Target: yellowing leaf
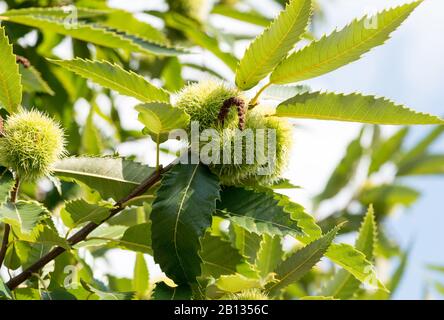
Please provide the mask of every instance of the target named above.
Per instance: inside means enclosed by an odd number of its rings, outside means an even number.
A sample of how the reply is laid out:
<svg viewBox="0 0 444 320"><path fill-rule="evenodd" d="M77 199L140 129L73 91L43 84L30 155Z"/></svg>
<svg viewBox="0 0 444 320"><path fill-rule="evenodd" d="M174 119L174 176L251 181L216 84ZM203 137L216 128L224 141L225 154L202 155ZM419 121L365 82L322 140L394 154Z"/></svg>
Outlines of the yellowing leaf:
<svg viewBox="0 0 444 320"><path fill-rule="evenodd" d="M356 93L347 95L331 93L313 92L297 95L281 103L277 108L276 115L282 117L327 120L368 123L373 124L398 125L441 124L444 124L444 120L432 115L417 112L402 106L396 104L383 98L376 98L372 96L365 96Z"/></svg>

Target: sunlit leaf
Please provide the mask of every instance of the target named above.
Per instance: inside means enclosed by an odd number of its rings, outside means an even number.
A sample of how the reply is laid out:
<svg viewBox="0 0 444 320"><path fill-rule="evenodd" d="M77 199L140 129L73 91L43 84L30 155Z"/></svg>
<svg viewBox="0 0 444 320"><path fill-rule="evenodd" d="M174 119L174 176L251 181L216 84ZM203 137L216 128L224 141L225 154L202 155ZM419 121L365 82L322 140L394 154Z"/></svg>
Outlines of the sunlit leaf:
<svg viewBox="0 0 444 320"><path fill-rule="evenodd" d="M340 299L347 299L352 297L355 292L359 289L360 282L347 271L343 270L339 270L323 290L321 295L330 296ZM370 207L366 215L359 231L359 234L355 244L355 248L365 254L366 259L370 261L374 258L374 248L377 241L377 230L374 212L372 207Z"/></svg>
<svg viewBox="0 0 444 320"><path fill-rule="evenodd" d="M77 181L85 184L92 189L97 190L104 199L112 198L118 200L125 197L145 179L154 173L155 169L132 161L119 158L106 157L102 158L98 157L73 157L60 160L54 167L54 174L64 180L73 181Z"/></svg>
<svg viewBox="0 0 444 320"><path fill-rule="evenodd" d="M331 34L311 43L304 48L292 54L279 65L274 71L271 76L271 82L277 84L283 84L301 81L319 76L332 71L349 63L357 60L365 53L377 46L382 45L399 26L422 1L420 0L391 9L382 12L377 15L375 19L377 23L375 27L371 25L373 18L366 17L354 21L340 31L335 31Z"/></svg>
<svg viewBox="0 0 444 320"><path fill-rule="evenodd" d="M131 71L127 71L115 64L112 64L106 61L95 61L78 58L73 60L48 60L51 62L61 66L83 77L91 80L105 87L116 91L124 95L131 96L143 102L169 102L169 94L164 90L155 86L139 75Z"/></svg>
<svg viewBox="0 0 444 320"><path fill-rule="evenodd" d="M39 203L35 201L26 201L20 200L15 203L7 203L3 204L0 208L0 221L5 222L3 223L13 224L20 228L23 233L30 233L39 222L46 218L47 218L48 210Z"/></svg>
<svg viewBox="0 0 444 320"><path fill-rule="evenodd" d="M171 131L184 128L188 125L190 118L182 109L176 108L168 104L160 103L152 103L136 106L136 109L139 113L139 120L145 127L143 132L149 134L156 143L161 143L166 141Z"/></svg>
<svg viewBox="0 0 444 320"><path fill-rule="evenodd" d="M30 15L13 15L3 18L7 21L41 29L44 31L49 31L72 37L76 39L115 49L124 49L133 52L138 52L148 54L152 54L164 56L173 56L185 53L185 51L162 44L147 40L136 35L129 34L109 27L77 21L74 19L64 19L59 17L28 14Z"/></svg>
<svg viewBox="0 0 444 320"><path fill-rule="evenodd" d="M157 192L157 197L153 204L151 213L152 229L152 243L155 260L166 274L178 284L196 282L196 277L201 274L201 259L198 252L201 250L200 239L211 225L211 217L216 207L216 201L219 197L219 183L216 177L207 168L200 164L194 165L178 164L164 176L160 187Z"/></svg>
<svg viewBox="0 0 444 320"><path fill-rule="evenodd" d="M305 30L307 26L311 12L311 0L294 0L289 2L285 9L280 14L270 25L267 29L252 42L242 58L236 71L236 85L240 88L244 90L252 88L273 71L273 70L286 56L298 41Z"/></svg>
<svg viewBox="0 0 444 320"><path fill-rule="evenodd" d="M355 93L347 95L331 93L314 92L297 95L281 103L277 108L276 115L282 117L327 120L368 123L375 124L398 125L433 124L443 124L444 120L432 115L417 112L402 106L397 105L390 101L383 98L376 98L372 96L365 96Z"/></svg>
<svg viewBox="0 0 444 320"><path fill-rule="evenodd" d="M0 105L2 106L10 113L16 112L22 100L22 92L21 77L19 71L19 67L16 61L16 56L14 55L12 46L9 42L9 40L5 33L5 28L0 25L0 62L1 60L0 69Z"/></svg>
<svg viewBox="0 0 444 320"><path fill-rule="evenodd" d="M147 264L144 257L142 253L137 253L136 258L134 270L133 284L134 290L138 296L144 298L149 288L149 274Z"/></svg>
<svg viewBox="0 0 444 320"><path fill-rule="evenodd" d="M110 206L102 206L94 204L88 203L87 201L80 199L76 200L73 200L65 203L65 207L61 211L61 216L65 225L71 228L86 222L94 222L98 224L108 217L110 213Z"/></svg>
<svg viewBox="0 0 444 320"><path fill-rule="evenodd" d="M309 244L303 248L297 251L276 267L274 271L276 274L276 282L267 286L267 291L276 294L282 289L291 284L297 281L308 272L312 269L312 267L318 263L325 253L331 244L339 228L335 228L325 235Z"/></svg>

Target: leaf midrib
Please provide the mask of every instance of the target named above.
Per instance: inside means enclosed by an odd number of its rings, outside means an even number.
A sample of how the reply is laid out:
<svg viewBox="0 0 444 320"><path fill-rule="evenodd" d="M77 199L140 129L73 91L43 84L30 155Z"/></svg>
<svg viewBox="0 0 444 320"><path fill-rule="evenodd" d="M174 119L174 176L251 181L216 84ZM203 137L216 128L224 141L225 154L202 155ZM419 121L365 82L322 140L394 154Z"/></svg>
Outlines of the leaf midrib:
<svg viewBox="0 0 444 320"><path fill-rule="evenodd" d="M92 75L100 79L106 83L110 83L114 85L124 92L131 92L132 95L141 101L145 102L152 101L154 100L147 99L147 97L135 91L130 88L124 86L119 83L114 81L88 69L83 69L73 65L70 65L74 72L75 72L80 75L81 75L81 71L85 72L91 76ZM148 83L144 80L144 79L137 75L133 75L136 76L141 80L143 80L147 83L144 84L149 88L151 89L155 88ZM130 76L132 75L132 74L122 69L120 70Z"/></svg>
<svg viewBox="0 0 444 320"><path fill-rule="evenodd" d="M139 182L110 177L109 176L105 176L93 174L87 172L75 171L63 169L54 169L54 173L55 171L58 176L64 176L63 173L70 174L74 175L76 177L70 176L68 177L74 179L78 180L77 176L83 176L100 179L101 180L110 180L114 182L119 182L129 184L137 185L140 183Z"/></svg>
<svg viewBox="0 0 444 320"><path fill-rule="evenodd" d="M288 28L288 30L283 37L279 40L278 44L274 47L270 54L268 55L269 59L263 59L263 62L259 64L260 65L255 68L255 70L259 70L260 69L267 63L271 60L272 60L272 57L274 54L284 41L291 32L299 18L302 11L303 11L304 5L301 5L300 8L299 12L297 13L297 17L294 21L291 28ZM252 77L257 74L255 71L254 73L250 73L245 79L245 83L249 83L250 82ZM263 34L268 31L273 27L274 23L275 23L279 22L278 21L277 19L270 27L265 30ZM284 11L283 10L282 14L288 13ZM308 0L304 0L302 1L306 1ZM252 45L253 47L253 42Z"/></svg>
<svg viewBox="0 0 444 320"><path fill-rule="evenodd" d="M177 237L178 223L180 219L180 216L183 210L183 206L187 197L188 191L191 186L191 184L193 181L198 168L199 168L199 164L197 164L194 169L187 185L184 191L183 196L178 209L177 211L177 215L175 223L173 238L173 240L176 256L178 259L181 268L184 274L188 279L187 274L183 264L181 256L179 255L178 248Z"/></svg>
<svg viewBox="0 0 444 320"><path fill-rule="evenodd" d="M291 275L298 271L314 256L320 251L321 251L325 248L321 247L316 250L304 260L300 263L298 267L289 272L283 277L280 280L279 278L279 282L271 286L268 290L269 291L270 291L276 287L277 286L278 286Z"/></svg>

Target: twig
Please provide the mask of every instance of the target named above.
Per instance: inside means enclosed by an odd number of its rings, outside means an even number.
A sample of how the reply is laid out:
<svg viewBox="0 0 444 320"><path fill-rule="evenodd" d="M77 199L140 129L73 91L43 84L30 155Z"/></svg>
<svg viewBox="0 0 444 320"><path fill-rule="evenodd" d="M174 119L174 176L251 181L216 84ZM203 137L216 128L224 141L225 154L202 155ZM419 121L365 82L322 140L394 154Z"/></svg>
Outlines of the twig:
<svg viewBox="0 0 444 320"><path fill-rule="evenodd" d="M175 161L164 168L161 167L137 187L127 196L118 201L113 209L112 208L108 217L97 224L93 222L88 223L88 224L68 239L68 243L72 246L86 239L89 234L102 224L120 212L125 208L125 204L130 200L143 194L159 181L160 181L162 175L169 170L175 165ZM61 247L56 247L29 267L13 278L9 280L6 284L9 289L13 290L22 283L28 279L42 268L48 263L53 260L66 251L66 249Z"/></svg>
<svg viewBox="0 0 444 320"><path fill-rule="evenodd" d="M9 240L9 236L11 229L10 225L6 223L5 224L4 231L1 248L0 249L0 269L3 264L5 258ZM16 176L15 183L13 190L11 191L10 200L11 203L15 203L17 199L17 196L20 184L20 179Z"/></svg>

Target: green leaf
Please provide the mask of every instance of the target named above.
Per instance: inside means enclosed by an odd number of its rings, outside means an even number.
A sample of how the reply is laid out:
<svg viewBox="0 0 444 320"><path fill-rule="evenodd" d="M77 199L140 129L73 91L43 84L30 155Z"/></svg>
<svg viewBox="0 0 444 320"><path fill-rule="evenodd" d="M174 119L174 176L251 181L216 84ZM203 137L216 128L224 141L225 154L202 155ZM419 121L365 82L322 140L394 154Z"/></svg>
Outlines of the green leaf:
<svg viewBox="0 0 444 320"><path fill-rule="evenodd" d="M239 292L245 290L257 288L262 288L266 281L245 276L238 273L233 275L224 275L219 278L215 283L218 288L226 292L234 293Z"/></svg>
<svg viewBox="0 0 444 320"><path fill-rule="evenodd" d="M280 102L288 99L298 94L302 94L302 93L311 91L310 87L306 85L272 85L267 87L262 94L262 98L269 100L275 100Z"/></svg>
<svg viewBox="0 0 444 320"><path fill-rule="evenodd" d="M214 6L211 12L213 14L218 14L227 17L235 19L240 21L249 23L264 27L268 27L271 21L258 13L253 11L242 11L238 10L232 6L219 4Z"/></svg>
<svg viewBox="0 0 444 320"><path fill-rule="evenodd" d="M19 68L21 76L21 81L23 86L23 90L30 93L45 93L51 95L55 94L46 81L42 77L39 71L32 66L26 68L20 63Z"/></svg>
<svg viewBox="0 0 444 320"><path fill-rule="evenodd" d="M311 12L311 0L292 0L287 6L265 31L252 42L240 62L236 74L236 85L241 89L246 90L252 88L273 71L274 68L285 58L288 53L298 41L304 32L309 20Z"/></svg>
<svg viewBox="0 0 444 320"><path fill-rule="evenodd" d="M143 102L169 102L169 94L164 90L153 85L143 77L131 71L127 71L118 65L116 64L112 64L106 61L98 61L86 60L79 58L72 60L48 60L51 62L61 66L83 77L91 80L105 87L116 91L121 94L133 97Z"/></svg>
<svg viewBox="0 0 444 320"><path fill-rule="evenodd" d="M247 261L253 264L256 258L257 252L259 249L261 238L258 234L249 231L245 228L233 221L230 224L229 232L230 240L233 246L238 250L241 255L247 259Z"/></svg>
<svg viewBox="0 0 444 320"><path fill-rule="evenodd" d="M137 252L151 254L153 253L151 247L152 247L151 240L151 221L146 223L142 223L128 228L123 235L117 242L119 246L125 249L130 250Z"/></svg>
<svg viewBox="0 0 444 320"><path fill-rule="evenodd" d="M14 290L14 295L15 293L16 300L39 300L41 299L39 290L38 289L28 288L18 288Z"/></svg>
<svg viewBox="0 0 444 320"><path fill-rule="evenodd" d="M39 203L35 201L26 201L20 200L15 203L7 203L3 204L0 208L0 221L5 223L12 224L20 228L21 232L29 234L39 222L46 218L49 213L47 209L45 208Z"/></svg>
<svg viewBox="0 0 444 320"><path fill-rule="evenodd" d="M355 176L355 174L364 152L361 142L362 136L362 130L357 138L351 141L346 150L344 157L341 159L328 180L324 189L315 199L318 203L322 200L331 198L337 195L343 188L349 184L351 179Z"/></svg>
<svg viewBox="0 0 444 320"><path fill-rule="evenodd" d="M165 175L157 192L157 197L153 204L151 213L152 229L152 241L155 260L166 274L178 284L196 282L196 277L201 274L200 239L204 234L207 228L211 226L212 215L216 207L216 201L219 197L219 183L217 179L207 168L200 164L194 165L178 164Z"/></svg>
<svg viewBox="0 0 444 320"><path fill-rule="evenodd" d="M273 190L286 189L299 189L302 187L294 185L289 179L282 178L275 182L271 187Z"/></svg>
<svg viewBox="0 0 444 320"><path fill-rule="evenodd" d="M10 113L16 112L22 101L22 91L21 78L18 65L16 62L16 58L13 52L12 46L9 42L8 38L5 33L5 28L0 25L0 62L1 60L0 69L0 105L2 106Z"/></svg>
<svg viewBox="0 0 444 320"><path fill-rule="evenodd" d="M160 103L151 103L137 106L135 108L139 113L138 119L144 126L145 124L144 132L150 135L155 142L160 143L165 142L168 138L169 133L174 130L184 128L188 125L190 118L183 110L176 108L168 104Z"/></svg>
<svg viewBox="0 0 444 320"><path fill-rule="evenodd" d="M399 169L397 175L400 176L431 175L440 175L444 174L444 154L427 154L414 159L407 163L400 168Z"/></svg>
<svg viewBox="0 0 444 320"><path fill-rule="evenodd" d="M121 30L127 33L142 36L146 39L152 41L156 43L167 43L167 39L163 33L146 22L140 20L135 17L134 13L120 10L113 9L110 13L106 15L106 20L102 22L107 26L111 27L115 29Z"/></svg>
<svg viewBox="0 0 444 320"><path fill-rule="evenodd" d="M165 56L174 56L185 53L185 51L162 44L157 43L143 38L104 26L96 24L91 24L80 21L59 18L49 16L31 15L15 15L4 18L7 21L41 29L43 31L48 31L53 32L67 36L71 36L72 38L89 42L102 46L115 49L123 49L131 52L135 52Z"/></svg>
<svg viewBox="0 0 444 320"><path fill-rule="evenodd" d="M431 271L439 272L440 273L444 273L444 266L436 265L427 265L427 269Z"/></svg>
<svg viewBox="0 0 444 320"><path fill-rule="evenodd" d="M429 148L444 132L444 126L438 126L434 128L421 140L412 148L403 155L400 158L397 162L398 167L402 168L403 166L419 157L424 155Z"/></svg>
<svg viewBox="0 0 444 320"><path fill-rule="evenodd" d="M374 47L381 45L388 39L390 35L410 14L423 0L420 0L381 12L375 18L377 22L376 27L369 26L369 18L365 17L360 20L356 20L344 28L309 44L304 48L292 54L279 65L274 71L271 76L271 82L277 84L283 84L301 81L316 77L332 71L349 63L357 60L365 53L369 51Z"/></svg>
<svg viewBox="0 0 444 320"><path fill-rule="evenodd" d="M7 299L13 299L13 298L9 289L5 284L1 278L0 279L0 300Z"/></svg>
<svg viewBox="0 0 444 320"><path fill-rule="evenodd" d="M101 154L104 148L100 132L98 128L94 122L94 108L90 108L90 110L83 129L81 140L81 152L88 155L93 156L97 156Z"/></svg>
<svg viewBox="0 0 444 320"><path fill-rule="evenodd" d="M113 225L109 226L104 224L102 224L92 232L88 236L85 241L80 242L73 247L77 249L85 247L95 247L107 245L110 242L114 243L119 244L119 239L123 236L124 232L128 229L128 227L119 225Z"/></svg>
<svg viewBox="0 0 444 320"><path fill-rule="evenodd" d="M138 297L142 298L145 297L149 289L149 274L147 265L143 253L137 253L136 256L135 266L134 268L133 287Z"/></svg>
<svg viewBox="0 0 444 320"><path fill-rule="evenodd" d="M26 15L32 15L52 17L63 18L67 18L73 15L73 10L69 10L69 8L51 7L45 8L33 7L29 7L31 8L12 9L2 13L2 16L8 17ZM89 8L75 7L75 14L77 18L90 18L105 15L111 12L110 10L100 10Z"/></svg>
<svg viewBox="0 0 444 320"><path fill-rule="evenodd" d="M95 294L99 297L99 300L132 300L134 293L132 292L126 292L122 293L118 292L107 292L100 290L97 289L88 284L84 281L81 278L81 283L84 288L88 291Z"/></svg>
<svg viewBox="0 0 444 320"><path fill-rule="evenodd" d="M211 235L211 233L207 232L201 241L202 250L201 250L200 254L202 261L202 277L210 277L217 278L223 275L233 274L237 271L236 266L242 262L242 257L237 250L233 248L229 242L224 240L219 237Z"/></svg>
<svg viewBox="0 0 444 320"><path fill-rule="evenodd" d="M372 207L370 207L363 221L355 244L355 248L363 253L368 261L372 260L374 256L374 250L377 239L377 230L374 212ZM359 288L360 282L346 270L339 270L331 281L327 285L321 294L325 296L331 296L338 299L350 299Z"/></svg>
<svg viewBox="0 0 444 320"><path fill-rule="evenodd" d="M284 254L281 241L282 241L282 238L278 236L273 237L268 235L264 235L262 241L261 241L259 250L256 258L255 265L261 277L265 277L269 274L273 272L281 261Z"/></svg>
<svg viewBox="0 0 444 320"><path fill-rule="evenodd" d="M383 98L376 98L372 96L365 96L355 93L347 95L331 93L314 92L297 95L285 101L278 106L276 111L276 115L282 117L327 120L368 123L373 124L400 125L439 124L443 124L444 120L432 115L417 112L402 106L397 105L390 101Z"/></svg>
<svg viewBox="0 0 444 320"><path fill-rule="evenodd" d="M392 275L391 275L389 283L387 286L390 292L389 297L387 298L392 298L394 294L398 288L405 273L409 260L410 250L407 250L407 252L402 253L401 256L399 263Z"/></svg>
<svg viewBox="0 0 444 320"><path fill-rule="evenodd" d="M397 205L409 206L413 204L418 200L420 193L416 190L410 187L394 183L395 184L385 184L373 187L364 188L359 196L359 201L364 205L369 205L373 204L377 212L381 212L381 214L389 214Z"/></svg>
<svg viewBox="0 0 444 320"><path fill-rule="evenodd" d="M30 233L21 233L21 231L13 227L16 237L23 242L27 242L32 247L27 247L24 255L31 256L36 254L40 256L42 251L42 246L32 246L33 244L43 245L47 247L58 246L62 247L67 250L70 250L70 246L64 238L60 237L57 231L44 224L40 224L34 227ZM23 255L19 254L21 260L23 261Z"/></svg>
<svg viewBox="0 0 444 320"><path fill-rule="evenodd" d="M154 300L190 300L192 295L191 288L187 285L183 285L175 287L170 287L166 285L166 284L162 282L157 284L153 296Z"/></svg>
<svg viewBox="0 0 444 320"><path fill-rule="evenodd" d="M342 243L340 244L332 244L326 254L329 259L353 275L356 279L372 288L376 289L387 290L378 278L374 267L371 262L369 262L364 254L356 249L352 246L347 244Z"/></svg>
<svg viewBox="0 0 444 320"><path fill-rule="evenodd" d="M61 211L61 217L64 223L67 227L72 228L81 224L92 221L97 224L99 224L106 218L110 215L110 211L111 207L102 206L86 202L85 200L81 199L65 202L65 207Z"/></svg>
<svg viewBox="0 0 444 320"><path fill-rule="evenodd" d="M400 150L405 139L409 131L408 127L401 129L389 138L377 146L372 152L371 161L369 169L369 174L379 171L382 166L389 161L393 161L396 159L395 157Z"/></svg>
<svg viewBox="0 0 444 320"><path fill-rule="evenodd" d="M17 247L18 241L15 241L10 244L7 249L4 262L5 267L6 267L11 270L16 270L22 266L22 264L20 258L17 253Z"/></svg>
<svg viewBox="0 0 444 320"><path fill-rule="evenodd" d="M166 63L162 71L161 78L164 83L164 87L168 90L172 92L176 92L180 90L185 86L185 82L182 76L182 65L177 57L170 57Z"/></svg>
<svg viewBox="0 0 444 320"><path fill-rule="evenodd" d="M4 204L8 200L10 196L10 192L13 190L15 182L12 173L8 170L6 168L2 168L2 172L0 174L0 206Z"/></svg>
<svg viewBox="0 0 444 320"><path fill-rule="evenodd" d="M64 300L62 301L71 300L77 300L75 296L67 291L66 289L62 288L58 288L52 291L42 291L41 294L41 299L44 300Z"/></svg>
<svg viewBox="0 0 444 320"><path fill-rule="evenodd" d="M301 300L317 300L315 301L324 300L337 300L333 297L329 296L305 296L298 299Z"/></svg>
<svg viewBox="0 0 444 320"><path fill-rule="evenodd" d="M330 246L340 227L336 227L325 235L307 245L293 254L280 264L277 267L274 272L276 273L276 282L267 286L266 290L274 294L278 294L280 290L297 281L308 272L312 269L313 266L317 264L324 255Z"/></svg>
<svg viewBox="0 0 444 320"><path fill-rule="evenodd" d="M167 25L168 26L177 30L184 33L188 39L189 39L197 45L211 52L212 53L223 62L232 70L235 71L238 61L235 56L228 52L226 52L220 49L218 41L213 37L212 37L202 30L202 27L195 21L191 19L181 15L173 12L168 12L170 13L165 14L164 19Z"/></svg>
<svg viewBox="0 0 444 320"><path fill-rule="evenodd" d="M143 181L154 173L155 169L126 159L107 157L102 158L98 157L87 157L75 157L62 159L56 163L53 170L55 175L62 179L70 181L74 180L83 183L89 187L99 192L104 199L112 198L116 201L127 196L133 190Z"/></svg>
<svg viewBox="0 0 444 320"><path fill-rule="evenodd" d="M128 292L132 290L133 290L133 279L127 278L122 278L116 277L112 275L107 275L109 290L121 292L124 291Z"/></svg>
<svg viewBox="0 0 444 320"><path fill-rule="evenodd" d="M221 200L217 203L218 214L228 216L234 222L249 231L261 235L265 233L271 235L300 235L301 233L298 223L292 215L302 214L304 210L302 207L295 204L292 208L293 210L286 210L285 205L290 203L284 203L280 204L283 198L270 191L261 192L257 192L247 189L235 187L224 188L221 194Z"/></svg>

